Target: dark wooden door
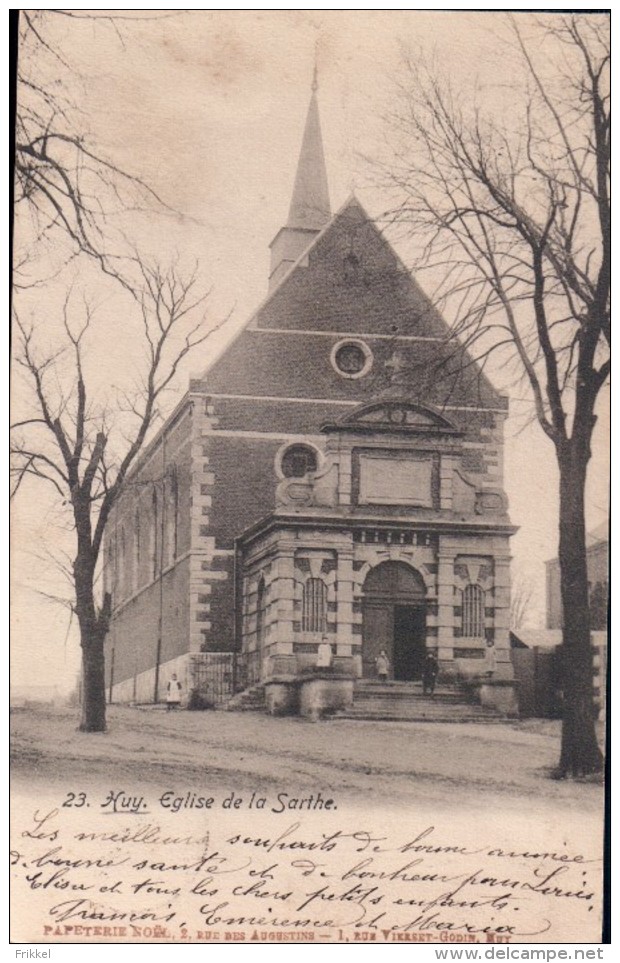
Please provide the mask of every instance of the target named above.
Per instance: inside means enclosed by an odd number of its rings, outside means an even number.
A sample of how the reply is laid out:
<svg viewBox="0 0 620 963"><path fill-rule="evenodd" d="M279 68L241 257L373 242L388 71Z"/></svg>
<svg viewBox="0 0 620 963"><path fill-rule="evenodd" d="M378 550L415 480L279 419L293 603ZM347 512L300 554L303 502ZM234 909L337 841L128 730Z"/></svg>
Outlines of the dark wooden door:
<svg viewBox="0 0 620 963"><path fill-rule="evenodd" d="M393 613L393 673L394 679L402 681L411 681L420 679L422 675L426 649L426 621L425 610L424 606L395 605Z"/></svg>
<svg viewBox="0 0 620 963"><path fill-rule="evenodd" d="M363 625L363 678L376 678L376 659L381 651L384 649L392 665L393 626L394 624L393 605L388 602L370 599L364 602Z"/></svg>

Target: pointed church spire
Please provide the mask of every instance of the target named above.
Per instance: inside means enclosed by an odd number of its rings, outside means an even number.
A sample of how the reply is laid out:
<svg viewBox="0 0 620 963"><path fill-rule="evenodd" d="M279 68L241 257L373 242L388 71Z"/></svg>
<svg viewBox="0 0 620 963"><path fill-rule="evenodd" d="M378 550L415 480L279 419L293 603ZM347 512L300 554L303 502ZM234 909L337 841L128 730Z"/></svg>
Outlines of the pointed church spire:
<svg viewBox="0 0 620 963"><path fill-rule="evenodd" d="M312 240L329 221L331 217L330 201L317 98L318 82L316 59L315 61L310 100L287 223L278 233L271 245L270 290L274 287L308 246Z"/></svg>
<svg viewBox="0 0 620 963"><path fill-rule="evenodd" d="M320 230L330 218L331 214L327 176L323 147L317 97L318 84L317 73L317 65L315 61L311 95L287 225L288 227Z"/></svg>

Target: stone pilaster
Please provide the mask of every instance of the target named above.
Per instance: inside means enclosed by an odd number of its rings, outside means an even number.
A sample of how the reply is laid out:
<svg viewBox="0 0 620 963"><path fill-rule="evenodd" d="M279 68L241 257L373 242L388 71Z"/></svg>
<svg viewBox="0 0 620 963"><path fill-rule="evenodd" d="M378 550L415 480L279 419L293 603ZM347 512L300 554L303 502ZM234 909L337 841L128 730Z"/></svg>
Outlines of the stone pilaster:
<svg viewBox="0 0 620 963"><path fill-rule="evenodd" d="M338 483L338 501L339 505L351 505L352 476L352 458L351 451L347 450L341 450L339 460Z"/></svg>
<svg viewBox="0 0 620 963"><path fill-rule="evenodd" d="M440 662L454 659L454 636L453 632L454 622L454 552L444 550L442 544L444 539L440 538L440 546L437 556L437 632L438 658Z"/></svg>
<svg viewBox="0 0 620 963"><path fill-rule="evenodd" d="M442 454L440 460L439 486L440 498L440 510L451 511L453 503L453 477L456 461L453 457L447 454Z"/></svg>
<svg viewBox="0 0 620 963"><path fill-rule="evenodd" d="M293 624L295 620L295 611L294 607L295 593L294 544L280 542L278 548L278 555L273 564L272 578L270 584L270 605L268 633L265 642L270 656L293 655Z"/></svg>
<svg viewBox="0 0 620 963"><path fill-rule="evenodd" d="M494 632L496 659L496 670L495 674L498 679L513 679L513 668L511 658L509 633L510 625L510 555L496 555L494 559Z"/></svg>
<svg viewBox="0 0 620 963"><path fill-rule="evenodd" d="M339 550L338 557L337 580L337 656L342 657L347 657L358 653L361 645L361 635L354 635L353 628L354 623L361 624L361 613L353 613L354 593L353 550Z"/></svg>
<svg viewBox="0 0 620 963"><path fill-rule="evenodd" d="M190 622L190 653L200 652L203 642L218 643L211 637L210 600L213 582L229 578L227 572L214 567L215 539L210 533L210 517L212 506L212 495L215 482L214 474L210 466L208 433L217 427L218 420L214 414L214 408L203 394L194 392L191 396L192 410L191 455L191 504L190 509L191 531L190 579L189 590Z"/></svg>

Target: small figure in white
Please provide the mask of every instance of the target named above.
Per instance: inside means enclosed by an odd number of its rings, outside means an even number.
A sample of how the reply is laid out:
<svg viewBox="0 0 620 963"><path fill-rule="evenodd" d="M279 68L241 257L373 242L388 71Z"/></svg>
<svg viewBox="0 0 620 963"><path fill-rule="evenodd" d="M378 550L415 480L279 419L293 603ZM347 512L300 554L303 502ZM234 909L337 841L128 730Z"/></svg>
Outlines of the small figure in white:
<svg viewBox="0 0 620 963"><path fill-rule="evenodd" d="M181 684L178 680L176 674L173 674L171 679L168 683L166 700L167 706L167 711L175 710L180 706L182 688Z"/></svg>
<svg viewBox="0 0 620 963"><path fill-rule="evenodd" d="M318 668L326 669L331 667L332 663L332 647L326 635L324 635L318 647L316 666Z"/></svg>
<svg viewBox="0 0 620 963"><path fill-rule="evenodd" d="M390 667L390 663L387 654L383 648L375 661L377 675L380 681L387 681Z"/></svg>

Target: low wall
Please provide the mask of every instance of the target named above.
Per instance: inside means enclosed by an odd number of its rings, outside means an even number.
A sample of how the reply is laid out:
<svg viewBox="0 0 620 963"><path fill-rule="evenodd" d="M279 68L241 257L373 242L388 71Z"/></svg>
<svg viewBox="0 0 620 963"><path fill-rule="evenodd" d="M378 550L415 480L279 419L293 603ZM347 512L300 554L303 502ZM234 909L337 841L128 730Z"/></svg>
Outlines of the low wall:
<svg viewBox="0 0 620 963"><path fill-rule="evenodd" d="M106 692L109 703L125 703L146 704L158 702L163 703L166 698L167 684L175 673L182 687L181 698L181 704L185 705L191 690L190 657L187 653L160 665L158 685L158 698L155 700L155 667L137 674L132 677L112 686L111 698L109 686Z"/></svg>
<svg viewBox="0 0 620 963"><path fill-rule="evenodd" d="M319 670L315 668L307 674L268 679L264 684L266 710L272 715L298 715L314 721L330 715L341 709L349 708L353 703L353 692L354 680L350 673L339 673L328 670Z"/></svg>
<svg viewBox="0 0 620 963"><path fill-rule="evenodd" d="M299 711L301 716L314 721L334 713L339 710L349 708L353 703L353 690L354 682L350 675L343 676L320 674L313 677L305 678L301 680L299 695Z"/></svg>

